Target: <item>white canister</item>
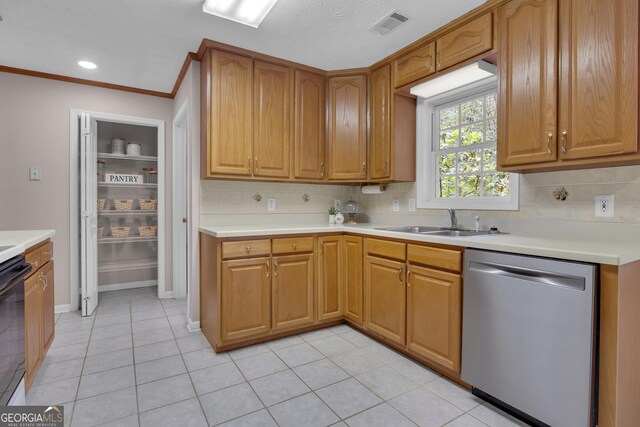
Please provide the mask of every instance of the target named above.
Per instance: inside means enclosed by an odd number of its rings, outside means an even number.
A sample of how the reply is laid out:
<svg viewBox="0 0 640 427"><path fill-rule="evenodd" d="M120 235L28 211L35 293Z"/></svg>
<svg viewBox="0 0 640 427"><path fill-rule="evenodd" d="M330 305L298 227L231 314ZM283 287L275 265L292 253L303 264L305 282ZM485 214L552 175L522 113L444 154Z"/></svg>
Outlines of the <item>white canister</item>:
<svg viewBox="0 0 640 427"><path fill-rule="evenodd" d="M111 140L111 153L114 154L119 154L124 155L125 153L125 145L126 141L124 139L118 138L114 138L112 139Z"/></svg>
<svg viewBox="0 0 640 427"><path fill-rule="evenodd" d="M335 223L338 224L343 224L344 222L344 217L342 213L338 211L335 217Z"/></svg>
<svg viewBox="0 0 640 427"><path fill-rule="evenodd" d="M139 143L133 142L129 142L127 145L127 155L130 156L141 156L141 144Z"/></svg>

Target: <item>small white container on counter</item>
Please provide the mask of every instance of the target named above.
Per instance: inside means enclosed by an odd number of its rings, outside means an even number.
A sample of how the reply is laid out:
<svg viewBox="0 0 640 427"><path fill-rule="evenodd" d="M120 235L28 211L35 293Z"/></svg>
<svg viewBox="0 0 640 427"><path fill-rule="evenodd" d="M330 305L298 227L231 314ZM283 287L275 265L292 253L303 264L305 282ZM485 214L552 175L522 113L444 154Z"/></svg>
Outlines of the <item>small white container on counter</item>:
<svg viewBox="0 0 640 427"><path fill-rule="evenodd" d="M114 138L112 139L111 140L111 153L114 154L119 154L124 155L125 153L125 145L126 141L124 139L118 138Z"/></svg>
<svg viewBox="0 0 640 427"><path fill-rule="evenodd" d="M127 145L127 155L130 156L141 156L141 144L136 142L129 142Z"/></svg>

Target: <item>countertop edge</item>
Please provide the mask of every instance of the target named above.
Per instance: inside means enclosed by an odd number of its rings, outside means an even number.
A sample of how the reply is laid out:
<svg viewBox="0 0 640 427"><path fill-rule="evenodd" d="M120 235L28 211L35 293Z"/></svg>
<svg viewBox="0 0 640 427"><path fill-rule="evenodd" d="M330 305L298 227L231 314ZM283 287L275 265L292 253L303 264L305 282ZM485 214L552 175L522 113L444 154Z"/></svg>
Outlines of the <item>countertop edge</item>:
<svg viewBox="0 0 640 427"><path fill-rule="evenodd" d="M55 236L56 231L52 229L46 229L44 230L11 230L6 232L12 234L11 238L5 241L6 237L2 236L3 231L0 231L0 246L4 245L13 246L11 249L4 251L0 254L0 263L4 262L18 255L22 254L30 248L42 242ZM24 236L20 236L21 232Z"/></svg>

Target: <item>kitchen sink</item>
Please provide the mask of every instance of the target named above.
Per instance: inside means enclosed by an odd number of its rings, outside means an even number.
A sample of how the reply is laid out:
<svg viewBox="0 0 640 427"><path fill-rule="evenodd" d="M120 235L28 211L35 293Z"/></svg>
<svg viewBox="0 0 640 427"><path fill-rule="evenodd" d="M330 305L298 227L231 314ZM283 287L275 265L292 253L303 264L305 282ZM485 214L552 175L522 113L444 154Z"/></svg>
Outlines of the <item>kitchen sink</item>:
<svg viewBox="0 0 640 427"><path fill-rule="evenodd" d="M495 234L501 234L497 229L477 231L464 229L455 229L438 227L422 226L405 226L403 227L390 227L376 228L379 230L420 234L451 237L464 237Z"/></svg>

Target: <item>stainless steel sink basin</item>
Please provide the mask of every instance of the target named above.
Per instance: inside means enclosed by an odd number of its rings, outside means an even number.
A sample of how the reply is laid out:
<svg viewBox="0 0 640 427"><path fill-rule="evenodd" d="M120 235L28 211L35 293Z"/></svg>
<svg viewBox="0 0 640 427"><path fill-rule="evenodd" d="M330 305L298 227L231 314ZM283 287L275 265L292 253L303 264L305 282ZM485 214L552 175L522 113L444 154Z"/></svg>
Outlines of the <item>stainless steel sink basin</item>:
<svg viewBox="0 0 640 427"><path fill-rule="evenodd" d="M497 229L494 231L478 231L462 229L454 229L437 227L421 226L407 226L403 227L392 227L376 228L380 230L410 233L417 234L421 234L437 236L456 237L464 237L484 235L495 234L501 234Z"/></svg>
<svg viewBox="0 0 640 427"><path fill-rule="evenodd" d="M406 226L402 227L390 227L376 228L379 230L399 232L414 233L418 234L423 233L428 233L433 232L442 231L443 229L439 227L419 226Z"/></svg>

